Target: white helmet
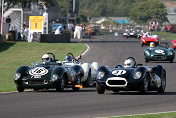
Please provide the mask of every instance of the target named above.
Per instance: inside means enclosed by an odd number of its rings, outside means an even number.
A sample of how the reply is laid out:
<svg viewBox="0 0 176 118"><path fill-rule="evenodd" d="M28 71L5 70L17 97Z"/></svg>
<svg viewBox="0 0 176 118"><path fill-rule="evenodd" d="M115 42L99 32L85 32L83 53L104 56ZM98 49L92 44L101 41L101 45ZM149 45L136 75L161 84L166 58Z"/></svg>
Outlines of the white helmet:
<svg viewBox="0 0 176 118"><path fill-rule="evenodd" d="M124 68L130 68L134 66L134 64L132 60L130 59L126 59L128 60L125 60L124 64Z"/></svg>
<svg viewBox="0 0 176 118"><path fill-rule="evenodd" d="M51 61L51 57L47 54L45 54L42 56L42 60L45 62L50 62Z"/></svg>

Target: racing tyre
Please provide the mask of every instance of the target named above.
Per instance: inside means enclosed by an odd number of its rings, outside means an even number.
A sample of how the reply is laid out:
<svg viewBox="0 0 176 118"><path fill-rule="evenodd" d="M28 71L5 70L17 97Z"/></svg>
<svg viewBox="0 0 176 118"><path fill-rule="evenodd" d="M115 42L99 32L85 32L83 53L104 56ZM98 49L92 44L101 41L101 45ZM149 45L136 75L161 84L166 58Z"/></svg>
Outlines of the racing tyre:
<svg viewBox="0 0 176 118"><path fill-rule="evenodd" d="M148 83L147 76L145 75L142 82L140 93L142 94L146 94L148 90Z"/></svg>
<svg viewBox="0 0 176 118"><path fill-rule="evenodd" d="M84 87L88 87L93 86L93 81L91 81L91 70L89 70L87 79L83 84Z"/></svg>
<svg viewBox="0 0 176 118"><path fill-rule="evenodd" d="M147 59L145 59L145 62L148 63L150 61Z"/></svg>
<svg viewBox="0 0 176 118"><path fill-rule="evenodd" d="M96 89L98 94L104 94L105 90L105 88L104 88L100 85L97 83L96 84Z"/></svg>
<svg viewBox="0 0 176 118"><path fill-rule="evenodd" d="M17 85L16 85L18 93L19 92L24 92L24 87Z"/></svg>
<svg viewBox="0 0 176 118"><path fill-rule="evenodd" d="M173 60L170 60L170 63L173 63Z"/></svg>
<svg viewBox="0 0 176 118"><path fill-rule="evenodd" d="M161 86L158 88L157 92L160 93L164 93L166 86L166 76L165 72L162 72L161 79Z"/></svg>
<svg viewBox="0 0 176 118"><path fill-rule="evenodd" d="M76 83L77 85L81 85L81 76L78 76L78 79ZM72 89L74 91L79 91L80 88L73 86Z"/></svg>
<svg viewBox="0 0 176 118"><path fill-rule="evenodd" d="M58 83L56 87L56 91L59 92L63 92L64 90L65 85L65 81L63 77L62 77Z"/></svg>
<svg viewBox="0 0 176 118"><path fill-rule="evenodd" d="M143 47L143 45L145 44L141 43L141 47Z"/></svg>

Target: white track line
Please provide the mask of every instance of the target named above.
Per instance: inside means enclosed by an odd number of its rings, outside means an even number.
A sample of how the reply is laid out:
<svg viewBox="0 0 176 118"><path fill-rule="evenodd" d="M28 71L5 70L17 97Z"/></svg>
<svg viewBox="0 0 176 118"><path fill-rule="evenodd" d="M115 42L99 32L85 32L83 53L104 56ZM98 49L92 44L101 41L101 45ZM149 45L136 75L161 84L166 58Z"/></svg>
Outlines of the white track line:
<svg viewBox="0 0 176 118"><path fill-rule="evenodd" d="M130 116L143 115L151 115L156 114L167 113L176 112L176 111L169 111L165 112L160 112L152 113L140 114L135 114L127 115L115 116L102 117L95 117L98 118L102 118L115 117L119 117Z"/></svg>
<svg viewBox="0 0 176 118"><path fill-rule="evenodd" d="M86 45L87 48L86 51L85 51L80 55L82 56L86 54L89 50L89 45L85 44L83 45ZM78 58L80 56L75 57Z"/></svg>

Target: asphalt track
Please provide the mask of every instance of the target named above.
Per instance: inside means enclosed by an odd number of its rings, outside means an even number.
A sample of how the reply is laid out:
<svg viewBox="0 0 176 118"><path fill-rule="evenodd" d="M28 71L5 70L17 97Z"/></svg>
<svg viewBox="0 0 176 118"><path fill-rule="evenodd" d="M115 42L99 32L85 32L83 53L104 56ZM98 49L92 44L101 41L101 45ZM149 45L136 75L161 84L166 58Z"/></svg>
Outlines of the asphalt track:
<svg viewBox="0 0 176 118"><path fill-rule="evenodd" d="M97 37L90 39L83 39L81 42L88 44L90 49L82 58L81 62L89 62L98 61L102 65L108 65L112 68L117 64L122 64L127 57L132 56L136 59L137 63L141 63L145 65L151 65L162 64L166 68L167 74L167 83L166 92L163 94L159 94L155 92L150 92L146 95L139 95L138 92L121 92L115 95L112 91L107 91L102 95L98 95L95 88L84 88L77 92L72 92L71 89L65 90L65 92L45 91L34 92L32 91L28 91L21 93L13 92L15 93L0 93L0 118L63 118L89 118L110 116L114 116L135 114L152 113L157 112L176 111L176 70L175 72L176 64L176 58L173 63L169 63L165 62L164 63L156 62L151 62L146 64L144 61L143 51L145 47L140 47L139 41L135 39L122 39L118 37L108 36L103 36L97 38ZM75 42L79 42L80 41L72 40Z"/></svg>

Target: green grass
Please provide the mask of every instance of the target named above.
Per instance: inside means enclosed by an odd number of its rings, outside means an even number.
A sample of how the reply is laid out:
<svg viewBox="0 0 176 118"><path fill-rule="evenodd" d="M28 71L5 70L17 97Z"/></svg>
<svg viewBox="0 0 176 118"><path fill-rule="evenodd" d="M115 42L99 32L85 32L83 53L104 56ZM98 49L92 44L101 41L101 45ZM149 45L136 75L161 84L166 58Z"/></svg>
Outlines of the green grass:
<svg viewBox="0 0 176 118"><path fill-rule="evenodd" d="M169 112L171 113L166 113L152 114L140 115L128 116L114 117L107 117L110 118L176 118L176 112Z"/></svg>
<svg viewBox="0 0 176 118"><path fill-rule="evenodd" d="M41 59L42 55L48 52L51 52L55 54L56 55L56 59L58 59L61 61L63 60L65 55L69 52L73 53L76 57L77 56L82 53L85 49L85 47L83 44L79 43L36 43L18 42L6 42L5 44L1 45L0 46L0 88L0 92L8 91L12 91L16 90L16 88L13 80L14 74L16 70L19 66L24 65L32 66L31 63Z"/></svg>
<svg viewBox="0 0 176 118"><path fill-rule="evenodd" d="M176 39L176 33L165 32L161 31L162 32L155 32L155 31L151 33L156 34L161 38L165 40L171 40Z"/></svg>

